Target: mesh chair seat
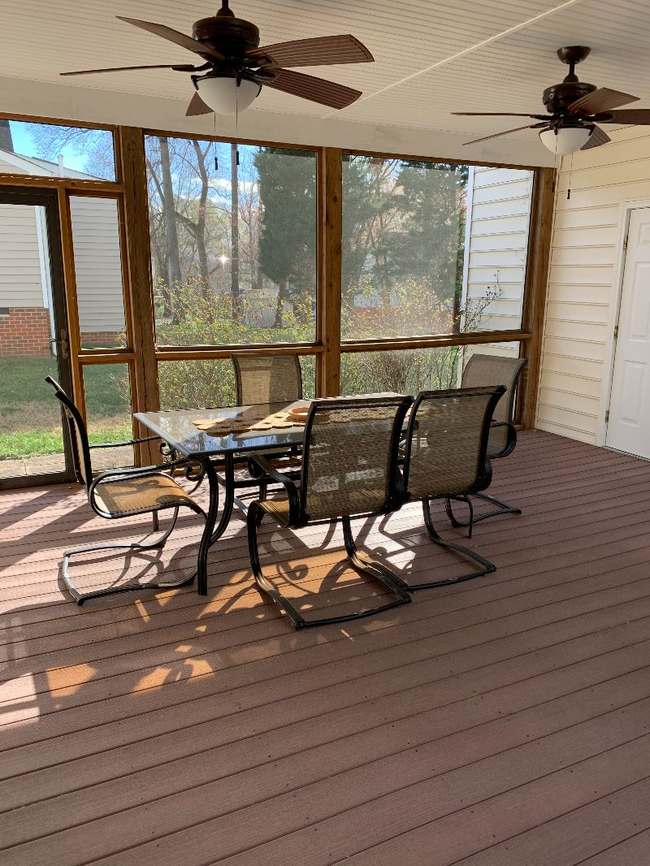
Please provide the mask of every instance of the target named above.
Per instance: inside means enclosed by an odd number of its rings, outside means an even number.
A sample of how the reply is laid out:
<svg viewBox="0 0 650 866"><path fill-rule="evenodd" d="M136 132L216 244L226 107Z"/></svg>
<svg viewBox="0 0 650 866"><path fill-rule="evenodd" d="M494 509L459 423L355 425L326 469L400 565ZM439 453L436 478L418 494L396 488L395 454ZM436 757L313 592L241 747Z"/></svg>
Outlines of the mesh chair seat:
<svg viewBox="0 0 650 866"><path fill-rule="evenodd" d="M340 517L362 515L377 512L375 491L358 490L347 493L344 502L338 510ZM288 499L269 499L260 501L261 509L283 526L290 526L290 503ZM331 494L326 493L321 496L312 493L310 499L312 507L317 509L319 514L331 508Z"/></svg>
<svg viewBox="0 0 650 866"><path fill-rule="evenodd" d="M141 477L108 479L100 483L94 488L93 497L99 508L112 517L118 517L182 506L192 507L194 500L170 476L160 474Z"/></svg>
<svg viewBox="0 0 650 866"><path fill-rule="evenodd" d="M260 501L260 508L282 526L289 527L290 519L290 503L288 499L268 499Z"/></svg>

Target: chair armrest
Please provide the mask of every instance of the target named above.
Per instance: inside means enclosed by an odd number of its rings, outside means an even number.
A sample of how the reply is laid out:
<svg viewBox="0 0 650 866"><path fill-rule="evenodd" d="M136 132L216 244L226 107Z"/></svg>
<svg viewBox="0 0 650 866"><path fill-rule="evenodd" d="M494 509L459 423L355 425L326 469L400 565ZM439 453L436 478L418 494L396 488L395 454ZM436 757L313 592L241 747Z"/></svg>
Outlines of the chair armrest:
<svg viewBox="0 0 650 866"><path fill-rule="evenodd" d="M513 422L509 421L502 422L492 421L491 424L491 428L499 428L503 427L507 428L507 442L505 447L498 453L489 455L491 459L498 459L509 456L515 448L517 441L517 433L516 428Z"/></svg>
<svg viewBox="0 0 650 866"><path fill-rule="evenodd" d="M280 472L264 457L260 455L251 454L250 457L265 473L275 481L283 485L287 493L289 501L289 521L291 525L300 521L300 498L298 488L294 481L288 476Z"/></svg>

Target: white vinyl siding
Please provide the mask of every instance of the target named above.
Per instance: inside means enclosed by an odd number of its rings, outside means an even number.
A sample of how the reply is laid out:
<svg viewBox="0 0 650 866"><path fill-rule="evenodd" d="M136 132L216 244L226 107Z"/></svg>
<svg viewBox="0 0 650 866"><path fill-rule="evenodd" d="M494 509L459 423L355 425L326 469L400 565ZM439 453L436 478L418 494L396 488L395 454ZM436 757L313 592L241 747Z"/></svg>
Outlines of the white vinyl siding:
<svg viewBox="0 0 650 866"><path fill-rule="evenodd" d="M81 333L104 332L120 332L124 330L123 290L119 224L116 199L73 196L70 198L79 314Z"/></svg>
<svg viewBox="0 0 650 866"><path fill-rule="evenodd" d="M599 424L608 397L609 385L605 368L610 355L610 337L617 308L617 278L620 255L621 220L624 213L621 203L650 198L650 136L641 126L610 132L613 141L605 146L567 156L562 160L556 186L556 197L539 391L537 427L589 443L598 442Z"/></svg>
<svg viewBox="0 0 650 866"><path fill-rule="evenodd" d="M477 324L481 330L520 330L525 278L533 176L533 171L485 167L475 167L470 176L471 189L468 196L468 204L466 244L467 263L463 296L469 315L481 304L489 288L498 290L500 295L484 309ZM476 348L477 351L508 356L518 356L519 343L501 343ZM463 352L467 359L473 351L469 349Z"/></svg>
<svg viewBox="0 0 650 866"><path fill-rule="evenodd" d="M11 308L44 307L36 217L36 208L30 205L20 205L0 204L0 308Z"/></svg>
<svg viewBox="0 0 650 866"><path fill-rule="evenodd" d="M20 164L18 160L7 161L0 156L0 173L4 174L25 175L30 174L26 167Z"/></svg>

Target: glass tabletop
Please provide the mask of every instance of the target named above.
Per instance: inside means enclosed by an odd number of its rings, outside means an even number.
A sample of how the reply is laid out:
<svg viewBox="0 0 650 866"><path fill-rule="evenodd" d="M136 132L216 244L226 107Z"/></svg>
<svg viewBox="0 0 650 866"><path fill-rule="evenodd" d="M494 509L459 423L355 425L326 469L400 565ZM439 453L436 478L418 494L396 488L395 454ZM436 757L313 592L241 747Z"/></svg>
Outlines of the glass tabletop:
<svg viewBox="0 0 650 866"><path fill-rule="evenodd" d="M250 451L278 447L284 448L302 443L304 432L304 422L298 421L293 426L286 426L290 421L285 420L281 426L264 429L250 429L247 425L256 426L295 407L309 407L311 400L215 408L135 413L136 420L158 435L180 453L186 456L198 456ZM229 426L238 428L228 433ZM224 427L223 432L219 431L218 427Z"/></svg>

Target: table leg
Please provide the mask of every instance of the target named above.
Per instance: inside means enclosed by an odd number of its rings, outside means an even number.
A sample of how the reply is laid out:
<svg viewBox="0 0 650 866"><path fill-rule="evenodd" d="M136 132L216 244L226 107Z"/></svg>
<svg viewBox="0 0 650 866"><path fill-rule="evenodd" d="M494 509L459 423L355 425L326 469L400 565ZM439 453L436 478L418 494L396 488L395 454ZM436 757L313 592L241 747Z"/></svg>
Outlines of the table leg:
<svg viewBox="0 0 650 866"><path fill-rule="evenodd" d="M208 479L210 496L208 513L206 522L199 548L197 568L197 589L199 595L207 595L207 558L209 549L224 532L230 520L232 514L234 497L234 463L232 454L226 454L224 469L225 484L223 507L221 517L215 530L219 503L219 480L214 467L209 457L202 461Z"/></svg>

